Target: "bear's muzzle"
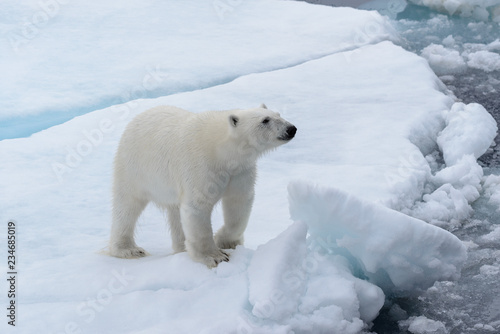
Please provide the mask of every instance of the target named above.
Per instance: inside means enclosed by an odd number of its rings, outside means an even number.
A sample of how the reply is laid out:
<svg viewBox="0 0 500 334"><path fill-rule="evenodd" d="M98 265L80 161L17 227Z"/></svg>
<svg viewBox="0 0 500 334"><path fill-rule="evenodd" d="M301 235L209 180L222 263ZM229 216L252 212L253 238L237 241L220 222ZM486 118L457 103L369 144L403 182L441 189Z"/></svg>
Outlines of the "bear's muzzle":
<svg viewBox="0 0 500 334"><path fill-rule="evenodd" d="M277 138L280 140L283 140L288 141L294 138L294 137L296 133L297 129L295 126L292 125L287 127L285 134Z"/></svg>

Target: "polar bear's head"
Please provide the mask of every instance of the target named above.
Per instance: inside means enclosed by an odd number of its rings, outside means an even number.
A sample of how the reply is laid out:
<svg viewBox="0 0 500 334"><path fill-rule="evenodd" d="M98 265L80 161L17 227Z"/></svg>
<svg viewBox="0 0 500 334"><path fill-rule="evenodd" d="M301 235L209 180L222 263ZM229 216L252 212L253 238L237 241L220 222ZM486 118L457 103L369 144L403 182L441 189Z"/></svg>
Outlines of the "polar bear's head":
<svg viewBox="0 0 500 334"><path fill-rule="evenodd" d="M288 142L293 139L297 130L295 126L281 117L279 113L271 111L263 103L259 108L246 110L241 110L235 111L229 116L229 120L231 136L247 149L252 149L259 153L263 153Z"/></svg>

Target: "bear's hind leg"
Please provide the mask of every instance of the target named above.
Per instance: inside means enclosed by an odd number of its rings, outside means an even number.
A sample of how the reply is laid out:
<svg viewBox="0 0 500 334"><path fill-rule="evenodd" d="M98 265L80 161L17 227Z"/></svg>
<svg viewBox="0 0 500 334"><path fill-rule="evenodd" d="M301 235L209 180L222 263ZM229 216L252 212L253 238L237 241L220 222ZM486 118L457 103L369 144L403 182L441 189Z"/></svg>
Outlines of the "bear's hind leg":
<svg viewBox="0 0 500 334"><path fill-rule="evenodd" d="M185 236L182 228L180 214L180 210L178 205L172 205L167 207L168 217L169 222L172 241L172 247L175 253L183 252L186 251L185 246Z"/></svg>
<svg viewBox="0 0 500 334"><path fill-rule="evenodd" d="M146 251L142 248L137 246L134 240L134 233L137 220L147 204L147 201L135 199L127 195L115 194L113 206L113 218L109 248L110 252L110 255L121 258L134 258L143 257L147 255Z"/></svg>

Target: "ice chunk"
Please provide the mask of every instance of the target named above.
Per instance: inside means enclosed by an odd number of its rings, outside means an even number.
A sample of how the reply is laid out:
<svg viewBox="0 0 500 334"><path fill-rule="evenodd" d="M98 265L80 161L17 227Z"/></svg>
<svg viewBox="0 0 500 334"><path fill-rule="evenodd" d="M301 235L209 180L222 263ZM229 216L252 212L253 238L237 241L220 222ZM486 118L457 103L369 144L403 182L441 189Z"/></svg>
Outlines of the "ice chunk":
<svg viewBox="0 0 500 334"><path fill-rule="evenodd" d="M416 4L429 7L432 9L452 15L459 15L463 17L471 17L477 20L486 21L489 19L491 9L494 18L497 16L496 9L492 7L500 4L500 0L409 0Z"/></svg>
<svg viewBox="0 0 500 334"><path fill-rule="evenodd" d="M298 307L299 298L303 291L306 277L304 270L301 265L306 253L306 243L307 225L297 222L271 241L257 248L248 269L249 285L249 300L253 307L252 312L254 316L265 319L282 320L295 313Z"/></svg>
<svg viewBox="0 0 500 334"><path fill-rule="evenodd" d="M450 111L444 112L445 127L438 135L436 140L445 162L445 167L429 178L429 193L423 195L422 200L418 202L410 209L403 211L415 217L439 226L449 228L454 228L458 225L472 213L471 203L478 199L480 195L483 172L476 159L485 153L492 144L497 132L497 125L494 119L481 105L473 103L466 105L462 103L454 103Z"/></svg>
<svg viewBox="0 0 500 334"><path fill-rule="evenodd" d="M431 184L437 188L432 193L423 195L423 201L417 202L411 213L412 216L443 227L457 225L463 220L469 217L473 210L469 203L473 202L479 198L480 194L483 171L477 162L473 155L469 154L462 157L456 164L438 171L430 180Z"/></svg>
<svg viewBox="0 0 500 334"><path fill-rule="evenodd" d="M344 257L337 255L330 255L313 251L311 250L306 262L310 279L307 284L307 289L302 299L299 310L304 314L310 313L327 305L336 305L342 308L344 316L347 320L351 321L358 317L366 322L371 322L377 315L384 303L385 296L380 288L364 280L357 278L352 275L350 264Z"/></svg>
<svg viewBox="0 0 500 334"><path fill-rule="evenodd" d="M496 7L495 7L492 12L492 20L495 22L500 23L500 5Z"/></svg>
<svg viewBox="0 0 500 334"><path fill-rule="evenodd" d="M390 319L399 320L397 321L402 320L408 319L408 315L406 311L401 308L398 304L393 304L390 309L388 313L388 315L392 318Z"/></svg>
<svg viewBox="0 0 500 334"><path fill-rule="evenodd" d="M461 191L455 188L450 183L443 185L430 194L423 195L423 201L417 202L409 213L414 217L444 228L452 229L459 225L462 220L470 216L473 210L466 198ZM470 188L467 189L472 191Z"/></svg>
<svg viewBox="0 0 500 334"><path fill-rule="evenodd" d="M472 68L479 69L484 71L489 72L500 70L500 54L484 50L482 50L469 54L468 53L468 58L467 65Z"/></svg>
<svg viewBox="0 0 500 334"><path fill-rule="evenodd" d="M445 38L444 38L442 42L444 46L448 47L450 48L455 46L456 45L456 41L454 37L451 35L450 35Z"/></svg>
<svg viewBox="0 0 500 334"><path fill-rule="evenodd" d="M447 166L450 166L456 163L466 154L473 154L475 158L479 158L483 154L484 154L491 145L497 133L497 124L493 117L486 111L484 107L476 103L467 104L461 103L455 103L452 107L450 111L445 114L446 126L437 139L437 143L442 153Z"/></svg>
<svg viewBox="0 0 500 334"><path fill-rule="evenodd" d="M466 247L452 234L437 227L379 205L365 201L333 188L325 189L301 182L295 182L289 185L290 210L292 218L297 221L303 221L308 224L311 237L334 253L346 256L358 272L358 277L367 277L369 281L379 286L387 293L409 294L419 289L426 289L438 280L456 279L466 258Z"/></svg>
<svg viewBox="0 0 500 334"><path fill-rule="evenodd" d="M496 39L496 40L490 43L486 46L486 49L489 51L500 51L500 39ZM500 9L500 5L498 8Z"/></svg>
<svg viewBox="0 0 500 334"><path fill-rule="evenodd" d="M496 206L497 207L497 211L500 211L500 175L490 175L485 178L483 186L483 190L486 197L489 198L489 203Z"/></svg>
<svg viewBox="0 0 500 334"><path fill-rule="evenodd" d="M500 245L500 226L496 226L491 232L487 234L480 237L479 240L482 243L499 243Z"/></svg>
<svg viewBox="0 0 500 334"><path fill-rule="evenodd" d="M431 334L429 333L438 334L443 334L447 333L446 327L442 322L433 320L428 318L424 316L419 316L417 317L411 317L407 320L400 321L399 323L400 327L404 327L404 328L408 327L408 331L415 334Z"/></svg>
<svg viewBox="0 0 500 334"><path fill-rule="evenodd" d="M435 71L437 75L445 75L463 73L467 69L467 65L458 51L452 49L446 48L442 45L430 44L422 50L421 55L428 61L431 68ZM451 42L449 39L447 42Z"/></svg>
<svg viewBox="0 0 500 334"><path fill-rule="evenodd" d="M296 222L275 238L257 248L248 268L249 294L249 301L252 306L251 313L245 321L250 327L259 325L259 333L266 327L271 334L281 330L305 331L318 333L325 332L359 333L365 324L374 320L383 305L385 297L381 289L374 285L353 276L346 259L341 256L321 253L316 249L306 247L307 224L300 222Z"/></svg>
<svg viewBox="0 0 500 334"><path fill-rule="evenodd" d="M433 182L440 185L449 184L453 185L455 188L462 189L466 187L471 188L469 193L466 199L471 203L479 197L479 191L481 188L480 183L483 176L483 169L478 165L474 155L468 154L462 157L457 163L449 167L444 168L436 173L433 178Z"/></svg>
<svg viewBox="0 0 500 334"><path fill-rule="evenodd" d="M500 271L500 269L498 266L488 265L484 265L480 267L480 274L483 275L498 275Z"/></svg>

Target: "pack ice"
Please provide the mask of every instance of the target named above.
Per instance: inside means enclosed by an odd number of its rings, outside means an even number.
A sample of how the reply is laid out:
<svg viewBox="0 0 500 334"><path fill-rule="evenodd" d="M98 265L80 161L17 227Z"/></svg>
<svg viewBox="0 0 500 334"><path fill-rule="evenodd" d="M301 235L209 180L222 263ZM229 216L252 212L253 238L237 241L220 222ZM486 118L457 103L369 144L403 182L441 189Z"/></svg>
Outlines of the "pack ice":
<svg viewBox="0 0 500 334"><path fill-rule="evenodd" d="M15 329L2 322L1 333L360 333L368 331L388 295L411 295L439 281L457 278L466 255L463 244L450 233L427 222L442 223L457 213L467 214L469 204L483 187L482 171L475 159L488 148L497 126L479 106L456 104L424 59L391 43L398 38L379 14L349 9L317 7L306 3L270 1L231 2L232 6L222 19L213 8L213 1L161 2L154 12L160 23L178 20L178 12L186 13L185 30L169 30L169 36L181 50L186 45L197 54L182 59L182 67L173 62L172 80L157 88L166 96L150 99L139 99L97 110L24 138L0 140L0 221L17 221L19 273L18 292L19 322ZM297 125L299 131L293 142L261 160L255 202L243 246L233 250L229 261L212 270L190 260L186 253L173 254L163 213L153 206L147 208L138 223L137 242L152 254L140 260L124 260L101 255L109 236L112 159L123 129L133 116L153 106L168 104L195 111L256 107L263 102ZM66 38L62 46L54 36L85 31L101 35L105 42L124 21L132 26L125 45L114 45L112 60L108 60L106 47L91 47L98 65L131 66L135 71L124 73L125 90L134 90L136 73L157 61L125 56L133 47L151 45L165 51L157 34L141 24L145 8L135 11L126 4L128 20L114 18L112 1L90 2L86 10L103 13L112 21L108 26L89 23L92 15L79 16L86 24L69 25L81 6L68 2L68 18L61 7L60 16L25 47L36 47L48 55L64 46L86 53L89 44ZM109 75L86 76L83 93L77 84L68 84L68 96L79 96L73 102L82 108L87 97L100 101L102 87L112 87L115 79L100 81ZM45 87L30 87L31 96L43 95L40 90L61 85L55 77L37 73L47 81ZM279 36L269 38L267 27L276 26L276 17L286 17ZM79 73L76 68L55 62L45 69ZM53 102L30 98L39 115ZM282 37L292 47L284 52L270 51ZM243 56L238 42L242 40L252 41L251 53ZM216 207L212 219L215 230L222 225L222 213ZM12 13L30 13L36 5L20 8L11 3ZM489 178L486 183L494 201L497 178ZM203 39L189 39L193 28L204 30ZM13 58L3 57L0 65L9 67ZM296 22L309 22L312 16L315 23L293 28ZM485 130L468 127L470 119ZM1 294L1 304L7 305L7 294ZM53 105L65 107L65 102L56 100ZM224 50L225 64L216 46ZM221 85L221 77L234 79ZM188 80L190 88L178 86ZM0 266L6 272L6 260Z"/></svg>
<svg viewBox="0 0 500 334"><path fill-rule="evenodd" d="M417 5L427 6L433 9L452 15L459 15L462 17L471 17L477 20L487 21L491 16L494 21L500 21L500 13L498 9L500 2L499 0L409 0Z"/></svg>

